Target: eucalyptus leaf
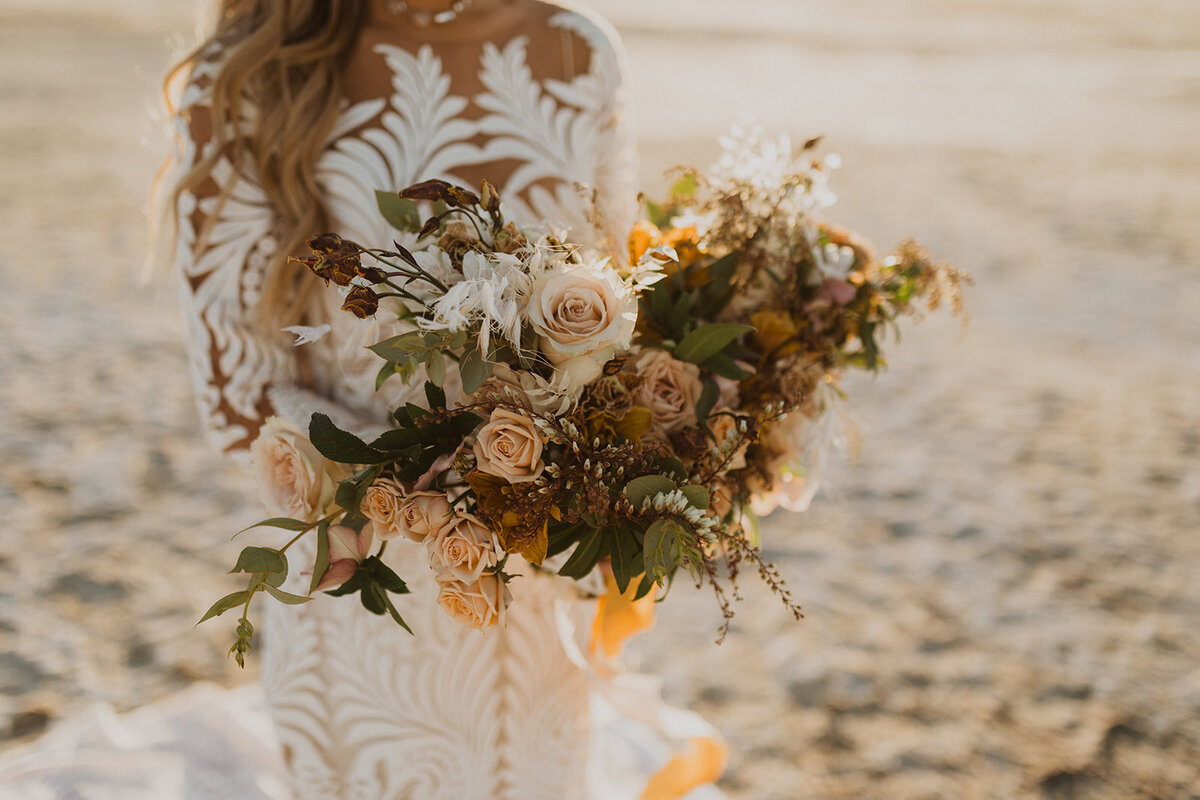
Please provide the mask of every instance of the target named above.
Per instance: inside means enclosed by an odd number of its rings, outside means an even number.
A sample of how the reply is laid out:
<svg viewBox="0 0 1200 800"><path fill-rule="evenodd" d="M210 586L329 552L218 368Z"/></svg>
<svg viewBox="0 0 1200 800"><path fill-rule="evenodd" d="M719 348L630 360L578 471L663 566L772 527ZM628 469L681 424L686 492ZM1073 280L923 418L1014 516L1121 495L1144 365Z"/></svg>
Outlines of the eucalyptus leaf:
<svg viewBox="0 0 1200 800"><path fill-rule="evenodd" d="M323 522L317 532L317 549L312 578L310 582L309 593L314 592L328 570L330 565L328 546L328 522Z"/></svg>
<svg viewBox="0 0 1200 800"><path fill-rule="evenodd" d="M313 523L296 520L289 518L272 518L254 524L238 532L239 534L260 527L273 527L295 532L303 531L313 527Z"/></svg>
<svg viewBox="0 0 1200 800"><path fill-rule="evenodd" d="M425 342L424 337L420 331L410 331L410 332L391 337L368 347L372 351L386 360L399 363L416 354L426 353L429 349Z"/></svg>
<svg viewBox="0 0 1200 800"><path fill-rule="evenodd" d="M491 364L485 361L482 355L477 347L472 347L465 351L459 365L464 394L472 394L480 388L491 373Z"/></svg>
<svg viewBox="0 0 1200 800"><path fill-rule="evenodd" d="M382 588L377 583L369 582L360 591L360 601L364 608L376 615L382 615L387 613L387 603L386 594Z"/></svg>
<svg viewBox="0 0 1200 800"><path fill-rule="evenodd" d="M267 583L266 591L277 600L289 605L299 605L308 602L312 598L293 594L284 591Z"/></svg>
<svg viewBox="0 0 1200 800"><path fill-rule="evenodd" d="M694 484L682 487L680 491L692 506L697 509L702 510L707 509L711 501L711 496L709 490L703 486Z"/></svg>
<svg viewBox="0 0 1200 800"><path fill-rule="evenodd" d="M400 197L396 192L380 191L375 192L378 209L390 225L403 232L415 232L421 229L421 221L419 209L415 201Z"/></svg>
<svg viewBox="0 0 1200 800"><path fill-rule="evenodd" d="M624 493L635 508L640 508L646 498L659 494L668 493L677 489L676 484L671 480L661 475L647 475L632 480L625 486Z"/></svg>
<svg viewBox="0 0 1200 800"><path fill-rule="evenodd" d="M696 364L703 364L740 336L755 329L751 326L719 323L700 326L690 333L675 347L674 358Z"/></svg>
<svg viewBox="0 0 1200 800"><path fill-rule="evenodd" d="M234 567L230 572L260 573L265 574L282 572L286 573L288 567L286 557L277 550L261 547L247 547L242 550Z"/></svg>
<svg viewBox="0 0 1200 800"><path fill-rule="evenodd" d="M644 574L634 597L635 602L649 594L655 583L649 576Z"/></svg>
<svg viewBox="0 0 1200 800"><path fill-rule="evenodd" d="M681 540L687 533L676 519L669 517L657 519L647 530L644 539L644 564L646 574L658 582L678 567Z"/></svg>
<svg viewBox="0 0 1200 800"><path fill-rule="evenodd" d="M426 364L426 373L431 383L439 387L444 385L446 375L445 358L441 352L434 352L430 354Z"/></svg>
<svg viewBox="0 0 1200 800"><path fill-rule="evenodd" d="M228 595L222 598L212 605L204 615L198 622L197 625L209 619L219 616L229 610L245 604L252 595L252 591L240 591Z"/></svg>

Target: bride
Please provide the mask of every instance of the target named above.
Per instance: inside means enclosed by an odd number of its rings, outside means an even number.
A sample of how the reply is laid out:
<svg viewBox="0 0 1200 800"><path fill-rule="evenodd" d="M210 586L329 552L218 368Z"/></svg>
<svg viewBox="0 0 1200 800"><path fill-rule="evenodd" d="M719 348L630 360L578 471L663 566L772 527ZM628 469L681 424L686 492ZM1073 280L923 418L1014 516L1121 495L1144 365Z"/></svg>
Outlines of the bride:
<svg viewBox="0 0 1200 800"><path fill-rule="evenodd" d="M198 404L213 444L242 461L265 419L276 414L305 426L312 411L325 411L343 426L369 432L403 399L404 386L375 392L376 359L364 347L386 336L384 320L366 324L337 311L337 297L285 262L314 234L332 230L362 242L389 242L395 233L377 210L375 193L435 178L476 186L485 177L498 186L513 215L523 223L568 226L572 240L620 253L635 210L633 139L623 101L623 59L614 33L605 23L575 8L528 0L222 0L215 32L173 71L179 137L176 158L177 262ZM648 678L615 674L608 662L640 611L604 596L603 575L585 593L573 582L530 572L512 586L520 595L504 626L482 634L452 620L436 604L431 571L411 561L414 550L395 547L387 556L413 587L400 609L416 636L361 611L352 599L321 597L305 606L273 608L263 628L263 682L294 792L300 798L451 800L711 798L725 753L709 727L692 714L662 707ZM332 331L315 343L295 348L285 327L327 325Z"/></svg>

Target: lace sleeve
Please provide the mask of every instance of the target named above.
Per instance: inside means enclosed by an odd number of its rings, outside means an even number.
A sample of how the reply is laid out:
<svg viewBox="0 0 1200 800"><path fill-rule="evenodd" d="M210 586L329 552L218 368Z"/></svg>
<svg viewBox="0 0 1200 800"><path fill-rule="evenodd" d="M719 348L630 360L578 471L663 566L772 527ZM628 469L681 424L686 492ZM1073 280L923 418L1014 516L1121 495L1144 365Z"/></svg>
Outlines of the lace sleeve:
<svg viewBox="0 0 1200 800"><path fill-rule="evenodd" d="M305 428L313 410L328 413L344 425L361 429L361 422L352 413L300 386L300 367L289 335L266 324L259 313L264 282L279 242L274 235L277 218L257 180L236 170L227 155L219 155L206 178L182 191L176 202L177 239L173 258L179 281L189 360L199 410L210 441L217 447L242 459L265 419L273 414L285 415ZM213 153L216 145L206 89L216 71L216 62L204 59L197 64L179 102L175 164L181 173Z"/></svg>

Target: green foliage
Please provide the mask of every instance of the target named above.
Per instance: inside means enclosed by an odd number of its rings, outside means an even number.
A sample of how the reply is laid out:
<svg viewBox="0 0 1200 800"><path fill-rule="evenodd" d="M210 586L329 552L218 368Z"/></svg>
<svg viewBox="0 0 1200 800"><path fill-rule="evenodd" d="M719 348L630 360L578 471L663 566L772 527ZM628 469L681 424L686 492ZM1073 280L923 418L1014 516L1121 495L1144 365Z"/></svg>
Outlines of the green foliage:
<svg viewBox="0 0 1200 800"><path fill-rule="evenodd" d="M464 394L470 394L478 390L490 375L491 365L480 352L478 347L472 347L465 351L459 365Z"/></svg>
<svg viewBox="0 0 1200 800"><path fill-rule="evenodd" d="M242 551L234 567L229 573L232 574L241 572L266 574L279 573L286 575L288 568L287 560L283 553L275 549L260 547L246 547Z"/></svg>
<svg viewBox="0 0 1200 800"><path fill-rule="evenodd" d="M625 486L624 493L635 508L640 508L646 499L655 495L668 493L674 491L677 487L673 481L661 475L648 475L633 479Z"/></svg>
<svg viewBox="0 0 1200 800"><path fill-rule="evenodd" d="M419 210L415 201L400 197L396 192L380 191L375 192L378 209L390 225L403 232L414 233L421 229L421 219Z"/></svg>
<svg viewBox="0 0 1200 800"><path fill-rule="evenodd" d="M697 327L684 337L675 348L674 355L677 359L701 365L719 354L725 347L744 334L754 330L753 326L715 323Z"/></svg>
<svg viewBox="0 0 1200 800"><path fill-rule="evenodd" d="M660 582L677 568L680 555L680 542L686 535L686 531L680 523L672 517L664 517L657 520L646 529L644 540L644 567L646 575L656 582Z"/></svg>
<svg viewBox="0 0 1200 800"><path fill-rule="evenodd" d="M560 569L558 574L567 577L580 580L590 573L595 567L602 554L601 549L602 536L599 529L589 527L583 532L578 541L578 545L568 560Z"/></svg>
<svg viewBox="0 0 1200 800"><path fill-rule="evenodd" d="M249 591L239 591L225 596L212 605L204 615L197 623L197 625L207 620L218 616L233 608L243 605L250 599L253 593Z"/></svg>
<svg viewBox="0 0 1200 800"><path fill-rule="evenodd" d="M361 605L373 614L391 616L393 620L411 634L412 630L400 615L391 598L390 594L408 594L409 589L403 580L377 556L371 556L362 563L356 573L339 587L326 593L332 596L346 596L358 593Z"/></svg>
<svg viewBox="0 0 1200 800"><path fill-rule="evenodd" d="M614 578L620 591L624 593L633 579L644 572L644 565L641 539L636 528L627 524L620 524L611 529L609 547Z"/></svg>
<svg viewBox="0 0 1200 800"><path fill-rule="evenodd" d="M695 484L684 486L680 490L684 496L693 507L700 510L704 510L708 508L711 498L710 493L707 488L701 485Z"/></svg>
<svg viewBox="0 0 1200 800"><path fill-rule="evenodd" d="M309 431L309 438L315 448L323 455L332 461L343 464L380 464L391 460L389 455L369 446L358 437L337 427L327 415L315 412L310 420Z"/></svg>

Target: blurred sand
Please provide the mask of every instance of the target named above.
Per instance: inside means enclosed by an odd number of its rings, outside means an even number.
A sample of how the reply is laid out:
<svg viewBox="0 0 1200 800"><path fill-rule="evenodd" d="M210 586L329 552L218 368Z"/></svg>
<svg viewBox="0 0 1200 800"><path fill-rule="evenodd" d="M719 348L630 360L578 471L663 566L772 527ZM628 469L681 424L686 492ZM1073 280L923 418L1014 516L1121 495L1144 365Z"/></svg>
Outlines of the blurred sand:
<svg viewBox="0 0 1200 800"><path fill-rule="evenodd" d="M802 137L821 132L843 157L838 217L886 246L909 232L977 276L969 330L938 317L907 333L887 374L849 382L863 441L858 465L838 467L834 486L807 515L772 517L765 540L809 615L799 626L750 581L731 640L718 649L707 634L719 621L710 596L679 587L633 660L664 675L668 697L705 713L726 732L735 756L722 786L737 800L812 798L1200 798L1200 241L1200 7L1188 0L993 0L973 3L804 0L604 0L630 48L647 186L670 164L712 158L712 140L738 112L757 110L768 127ZM165 147L148 114L171 34L187 27L190 2L6 0L0 10L0 373L0 689L0 747L22 741L96 700L130 709L203 678L231 685L253 678L225 659L229 626L191 626L221 590L235 550L227 535L259 516L245 481L198 438L170 279L140 288L145 190Z"/></svg>

